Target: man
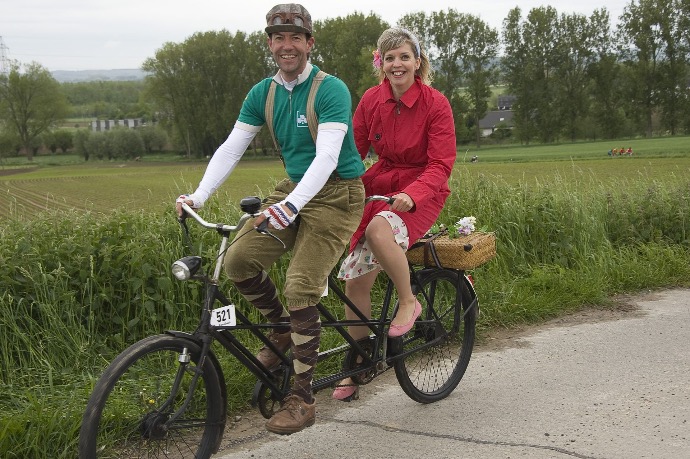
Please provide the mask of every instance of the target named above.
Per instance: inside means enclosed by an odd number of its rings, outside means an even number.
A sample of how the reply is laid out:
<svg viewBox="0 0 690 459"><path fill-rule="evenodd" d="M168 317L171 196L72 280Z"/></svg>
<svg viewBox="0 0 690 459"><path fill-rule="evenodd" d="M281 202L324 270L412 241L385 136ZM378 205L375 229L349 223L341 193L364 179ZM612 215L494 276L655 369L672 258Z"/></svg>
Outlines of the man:
<svg viewBox="0 0 690 459"><path fill-rule="evenodd" d="M269 333L269 339L283 352L292 349L294 376L292 389L279 410L266 424L267 430L282 434L291 434L315 423L315 404L311 384L320 343L320 318L316 306L325 288L327 276L338 261L361 218L364 204L364 188L360 178L365 170L354 143L351 120L351 101L349 91L342 81L329 75L320 83L313 106L319 124L315 141L308 127L307 100L313 80L319 69L307 61L314 44L311 16L300 4L278 4L267 13L268 45L279 70L275 76L261 81L250 90L228 139L216 151L197 189L193 194L180 196L177 207L180 214L182 200L194 208L200 208L204 202L228 177L252 140L263 125L269 123L281 152L288 177L277 185L274 192L265 200L264 212L252 222L255 228L267 219L271 229L287 247L256 231L249 231L233 244L225 257L225 271L241 293L272 323L281 324ZM267 274L268 268L289 249L293 252L287 272L284 293L288 313L280 301L275 286ZM263 348L256 357L269 368L281 363L279 357L268 348ZM272 82L276 83L272 116L266 116L267 99Z"/></svg>

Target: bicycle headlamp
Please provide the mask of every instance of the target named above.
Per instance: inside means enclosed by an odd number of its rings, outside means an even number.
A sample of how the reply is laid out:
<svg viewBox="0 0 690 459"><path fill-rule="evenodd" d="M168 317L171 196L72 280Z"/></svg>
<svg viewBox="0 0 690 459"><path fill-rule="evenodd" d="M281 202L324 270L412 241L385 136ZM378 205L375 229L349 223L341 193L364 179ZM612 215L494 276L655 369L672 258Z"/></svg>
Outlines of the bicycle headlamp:
<svg viewBox="0 0 690 459"><path fill-rule="evenodd" d="M188 256L174 262L172 266L172 272L176 279L183 281L187 280L193 277L197 272L201 266L201 257L197 256Z"/></svg>

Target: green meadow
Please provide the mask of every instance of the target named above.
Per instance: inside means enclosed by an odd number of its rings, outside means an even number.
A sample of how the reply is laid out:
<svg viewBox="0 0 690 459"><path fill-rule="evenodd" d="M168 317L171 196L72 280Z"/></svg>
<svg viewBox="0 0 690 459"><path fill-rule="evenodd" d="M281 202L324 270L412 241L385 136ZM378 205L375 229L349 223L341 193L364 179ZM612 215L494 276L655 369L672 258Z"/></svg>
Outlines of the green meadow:
<svg viewBox="0 0 690 459"><path fill-rule="evenodd" d="M24 218L42 210L71 210L106 212L123 207L133 210L156 211L170 205L171 200L181 192L193 190L203 174L206 163L176 160L169 155L162 155L139 162L104 162L86 163L72 155L39 156L29 167L25 158L12 158L0 163L0 195L7 204L0 209L0 215ZM690 137L670 137L651 139L638 139L612 142L589 142L548 145L518 146L501 146L459 149L457 165L469 167L457 167L453 176L462 179L475 176L486 175L508 183L548 181L557 178L569 181L610 180L664 180L670 176L682 176L687 173L690 159ZM244 195L266 193L275 181L285 176L281 164L276 158L252 161L243 161L231 178L219 192L216 198L237 201ZM633 156L607 156L608 149L633 147ZM475 154L480 159L475 164L470 161Z"/></svg>
<svg viewBox="0 0 690 459"><path fill-rule="evenodd" d="M136 162L83 164L77 157L38 157L30 167L17 158L0 163L0 195L3 199L0 247L0 385L0 458L75 458L77 434L86 400L103 367L129 343L166 329L194 329L200 296L196 284L175 282L168 269L174 260L187 254L172 205L178 194L192 191L203 174L205 163L161 157ZM497 233L497 258L472 271L482 312L478 325L480 342L490 330L536 323L585 308L610 308L612 295L690 284L690 137L551 145L515 146L460 150L451 182L452 193L439 220L450 225L463 216L476 216L479 229ZM285 174L279 160L244 161L201 212L208 221L232 222L240 214L236 203L246 195L263 195ZM231 417L247 409L254 383L250 375L222 353ZM218 236L190 225L197 249L210 258ZM608 157L608 149L632 146L633 156ZM285 259L270 271L280 288ZM325 331L324 346L338 344L339 337ZM326 306L342 317L342 306L326 299ZM252 309L234 293L231 298L250 315ZM325 372L340 362L325 362L318 371Z"/></svg>

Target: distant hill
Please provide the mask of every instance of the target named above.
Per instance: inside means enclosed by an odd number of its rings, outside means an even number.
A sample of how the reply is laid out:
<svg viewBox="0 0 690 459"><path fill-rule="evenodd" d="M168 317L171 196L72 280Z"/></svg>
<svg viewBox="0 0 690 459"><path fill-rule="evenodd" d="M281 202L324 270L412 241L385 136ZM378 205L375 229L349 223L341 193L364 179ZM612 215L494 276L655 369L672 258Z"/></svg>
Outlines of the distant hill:
<svg viewBox="0 0 690 459"><path fill-rule="evenodd" d="M59 70L51 72L54 78L59 82L72 82L95 81L128 81L143 80L147 73L140 69L111 69L109 70L87 70L73 71Z"/></svg>

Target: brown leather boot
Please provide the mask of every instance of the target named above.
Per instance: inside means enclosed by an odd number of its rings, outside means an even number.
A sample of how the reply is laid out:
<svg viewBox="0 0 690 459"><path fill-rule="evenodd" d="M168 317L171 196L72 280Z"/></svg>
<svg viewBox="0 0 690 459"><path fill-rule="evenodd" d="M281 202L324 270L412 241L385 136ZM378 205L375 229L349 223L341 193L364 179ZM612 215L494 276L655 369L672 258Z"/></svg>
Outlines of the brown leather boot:
<svg viewBox="0 0 690 459"><path fill-rule="evenodd" d="M283 405L265 424L267 430L279 434L287 435L298 432L315 423L315 401L311 404L306 404L301 397L294 395L288 395L283 401Z"/></svg>
<svg viewBox="0 0 690 459"><path fill-rule="evenodd" d="M269 348L265 346L260 349L260 350L256 357L265 367L270 369L276 367L281 361L280 357ZM267 337L272 344L273 344L283 353L290 349L291 341L291 332L287 332L281 334L270 331Z"/></svg>

